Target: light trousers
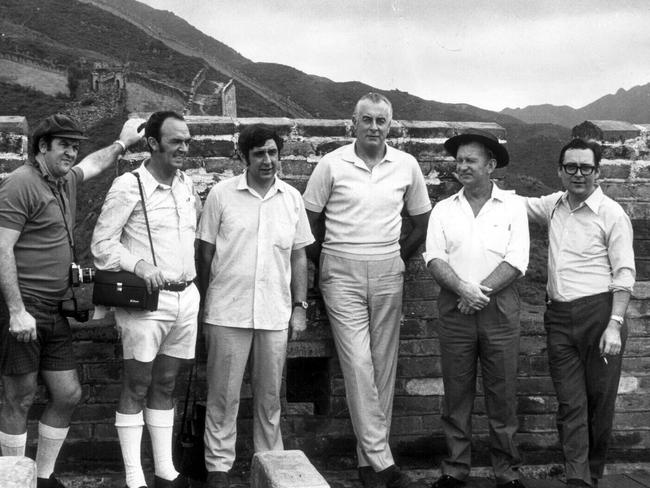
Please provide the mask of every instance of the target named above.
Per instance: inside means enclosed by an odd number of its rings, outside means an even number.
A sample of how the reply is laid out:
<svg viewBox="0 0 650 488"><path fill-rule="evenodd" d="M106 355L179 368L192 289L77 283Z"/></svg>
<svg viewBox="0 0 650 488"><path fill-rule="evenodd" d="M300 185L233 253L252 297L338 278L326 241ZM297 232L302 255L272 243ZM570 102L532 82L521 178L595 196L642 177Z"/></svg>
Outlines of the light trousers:
<svg viewBox="0 0 650 488"><path fill-rule="evenodd" d="M357 260L322 254L320 270L320 286L328 315L344 379L347 402L357 442L358 466L372 466L375 471L380 471L394 464L389 442L389 437L398 353L403 291L404 264L399 256L378 260Z"/></svg>
<svg viewBox="0 0 650 488"><path fill-rule="evenodd" d="M251 383L253 395L253 439L255 452L283 449L280 426L281 406L280 396L283 370L286 357L288 330L273 331L236 328L204 324L208 355L206 369L206 380L208 388L204 439L206 467L208 471L229 471L234 463L237 431L237 419L242 381L249 356L251 356Z"/></svg>

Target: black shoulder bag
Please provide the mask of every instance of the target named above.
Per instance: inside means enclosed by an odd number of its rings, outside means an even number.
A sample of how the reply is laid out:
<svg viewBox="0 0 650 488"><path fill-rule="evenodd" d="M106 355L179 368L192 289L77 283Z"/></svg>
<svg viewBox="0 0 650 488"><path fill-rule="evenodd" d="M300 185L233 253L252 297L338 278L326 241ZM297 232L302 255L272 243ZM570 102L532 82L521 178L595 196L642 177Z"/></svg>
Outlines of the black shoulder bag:
<svg viewBox="0 0 650 488"><path fill-rule="evenodd" d="M92 304L112 307L131 308L135 309L153 311L157 310L159 294L158 290L148 293L146 287L145 281L132 272L124 271L95 270L94 283L92 299ZM137 178L138 184L154 266L157 266L150 230L142 184L138 172L131 173Z"/></svg>

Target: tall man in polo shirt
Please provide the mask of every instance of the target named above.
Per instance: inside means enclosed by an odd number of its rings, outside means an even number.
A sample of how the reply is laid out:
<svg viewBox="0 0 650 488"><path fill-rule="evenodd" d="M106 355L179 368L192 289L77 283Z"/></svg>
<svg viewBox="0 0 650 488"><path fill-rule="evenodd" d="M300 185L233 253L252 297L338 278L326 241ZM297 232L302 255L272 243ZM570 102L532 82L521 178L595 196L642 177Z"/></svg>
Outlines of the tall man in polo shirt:
<svg viewBox="0 0 650 488"><path fill-rule="evenodd" d="M72 348L71 330L67 320L61 313L60 303L69 290L70 267L74 255L72 230L75 222L77 186L96 176L113 164L124 149L141 139L136 130L139 120L130 120L125 123L119 139L109 146L91 154L75 166L81 140L87 139L78 123L68 115L56 114L46 118L37 125L32 136L30 160L7 176L0 184L0 321L1 335L0 366L3 385L3 400L0 409L0 444L3 455L24 455L26 441L27 415L37 390L37 379L39 372L48 392L48 402L40 418L38 429L39 438L36 456L38 488L59 488L64 486L52 475L56 459L67 434L71 416L82 395Z"/></svg>
<svg viewBox="0 0 650 488"><path fill-rule="evenodd" d="M614 413L616 396L621 370L622 355L627 335L627 328L623 320L635 279L632 225L620 205L605 195L596 183L601 157L601 148L597 143L574 139L562 148L559 159L558 174L566 191L537 198L527 198L526 203L530 219L548 224L549 230L549 254L548 258L547 309L544 317L547 339L550 370L558 400L557 423L565 459L567 484L574 486L596 486L603 473Z"/></svg>
<svg viewBox="0 0 650 488"><path fill-rule="evenodd" d="M235 459L236 425L241 385L247 361L251 354L251 378L253 393L253 438L255 452L283 449L280 427L280 395L289 329L293 337L306 329L307 260L304 247L314 242L300 193L277 177L282 140L272 127L261 124L256 124L242 129L238 142L240 155L248 165L243 175L215 184L207 197L199 231L199 274L201 287L205 294L203 317L208 354L206 371L208 390L205 441L205 460L208 472L207 488L224 488L228 486L228 473Z"/></svg>
<svg viewBox="0 0 650 488"><path fill-rule="evenodd" d="M501 190L489 179L495 168L507 165L509 160L507 151L492 134L475 129L446 140L445 149L456 158L457 177L463 186L459 192L435 205L429 221L424 259L429 270L441 287L438 303L440 323L439 334L443 381L445 390L442 423L449 454L442 464L442 477L434 483L433 488L454 488L463 485L471 469L471 416L475 392L478 359L480 359L490 433L491 457L498 488L515 488L523 486L519 480L518 468L521 460L513 438L518 426L516 412L516 386L520 328L518 291L513 286L514 280L524 274L528 265L529 241L526 211L522 203L514 194Z"/></svg>
<svg viewBox="0 0 650 488"><path fill-rule="evenodd" d="M365 486L404 487L409 483L408 479L395 465L389 444L389 438L398 350L405 262L424 240L428 216L431 206L422 172L415 158L385 144L392 117L392 107L388 99L378 93L371 93L358 100L352 119L356 132L356 141L324 156L313 171L304 194L305 206L315 235L320 242L309 252L316 263L320 254L320 288L324 299L345 381L346 395L356 437L360 478ZM403 206L411 217L411 231L400 241ZM322 227L324 216L324 238Z"/></svg>
<svg viewBox="0 0 650 488"><path fill-rule="evenodd" d="M155 112L144 125L151 156L135 171L139 174L145 201L141 199L137 178L129 172L115 179L107 195L93 234L91 249L98 269L131 271L146 281L148 289L160 290L158 308L155 312L116 308L115 319L121 334L123 349L123 381L115 422L124 461L127 488L138 488L146 485L140 459L140 448L143 424L147 424L153 449L155 473L155 488L178 488L188 486L187 480L176 471L172 461L172 435L174 419L173 390L182 363L194 358L199 304L199 292L192 282L195 276L194 245L200 203L189 176L181 171L190 140L190 132L182 117L174 112ZM151 232L152 246L149 240L142 203L145 203Z"/></svg>

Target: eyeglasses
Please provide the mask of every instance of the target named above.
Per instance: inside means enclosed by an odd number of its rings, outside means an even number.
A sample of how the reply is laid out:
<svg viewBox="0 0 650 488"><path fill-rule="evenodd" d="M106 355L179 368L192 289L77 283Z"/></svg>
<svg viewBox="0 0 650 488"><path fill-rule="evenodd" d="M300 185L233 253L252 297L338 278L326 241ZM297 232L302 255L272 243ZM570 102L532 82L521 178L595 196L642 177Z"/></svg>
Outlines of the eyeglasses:
<svg viewBox="0 0 650 488"><path fill-rule="evenodd" d="M561 166L565 173L572 176L576 174L579 170L581 175L588 176L592 174L597 168L593 165L579 165L569 163L571 164L562 164Z"/></svg>

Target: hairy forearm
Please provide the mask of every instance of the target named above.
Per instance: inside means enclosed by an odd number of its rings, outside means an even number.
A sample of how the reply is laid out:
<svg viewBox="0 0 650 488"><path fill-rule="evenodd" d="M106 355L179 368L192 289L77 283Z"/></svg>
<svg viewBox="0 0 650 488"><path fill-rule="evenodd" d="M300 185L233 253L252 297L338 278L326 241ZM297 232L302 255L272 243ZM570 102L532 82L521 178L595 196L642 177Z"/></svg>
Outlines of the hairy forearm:
<svg viewBox="0 0 650 488"><path fill-rule="evenodd" d="M0 289L10 313L14 313L24 309L24 306L18 283L18 279L16 263L13 248L9 249L0 249Z"/></svg>
<svg viewBox="0 0 650 488"><path fill-rule="evenodd" d="M461 295L461 291L462 281L454 271L449 264L439 259L434 259L428 263L427 268L439 285L444 288L454 292L459 295Z"/></svg>
<svg viewBox="0 0 650 488"><path fill-rule="evenodd" d="M493 295L509 285L521 275L519 270L508 263L504 261L499 264L481 283L481 284L491 288L492 292L486 293L489 295Z"/></svg>
<svg viewBox="0 0 650 488"><path fill-rule="evenodd" d="M306 299L307 294L308 276L307 259L305 249L301 249L292 252L291 257L291 278L290 287L293 301L302 301Z"/></svg>

